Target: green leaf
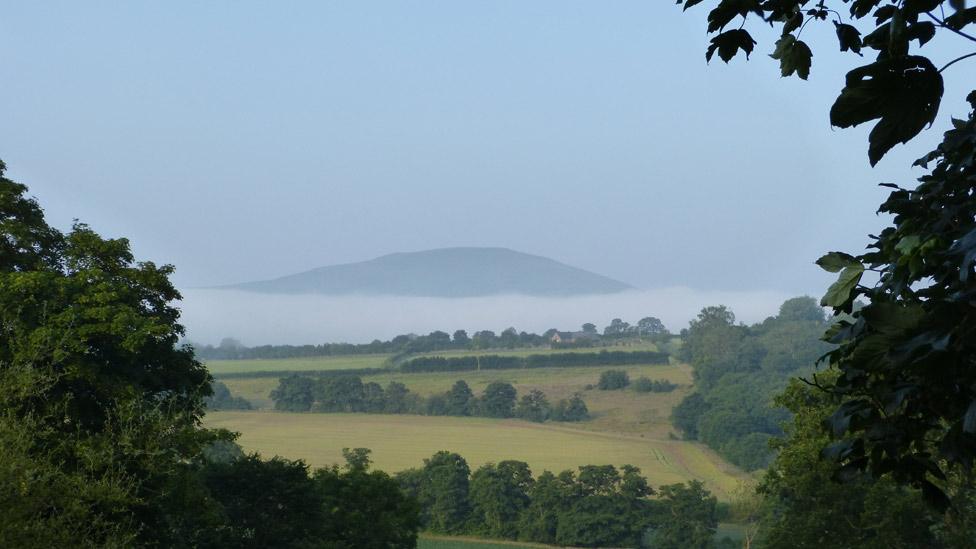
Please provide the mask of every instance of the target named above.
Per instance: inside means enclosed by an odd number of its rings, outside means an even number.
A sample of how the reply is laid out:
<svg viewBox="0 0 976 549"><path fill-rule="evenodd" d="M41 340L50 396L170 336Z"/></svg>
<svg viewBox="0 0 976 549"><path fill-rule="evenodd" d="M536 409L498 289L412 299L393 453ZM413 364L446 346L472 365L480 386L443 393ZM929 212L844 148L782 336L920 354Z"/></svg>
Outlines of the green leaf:
<svg viewBox="0 0 976 549"><path fill-rule="evenodd" d="M827 292L821 300L821 306L838 308L844 306L852 300L852 293L860 281L864 271L864 266L859 263L848 266L843 269L835 282L829 287Z"/></svg>
<svg viewBox="0 0 976 549"><path fill-rule="evenodd" d="M854 0L851 5L850 10L851 16L855 18L860 19L868 15L878 2L877 0Z"/></svg>
<svg viewBox="0 0 976 549"><path fill-rule="evenodd" d="M830 252L817 260L816 264L827 271L836 273L846 267L859 264L856 258L848 254L841 252Z"/></svg>
<svg viewBox="0 0 976 549"><path fill-rule="evenodd" d="M835 20L835 29L840 45L840 51L851 51L860 55L862 44L860 31L851 25L838 23Z"/></svg>
<svg viewBox="0 0 976 549"><path fill-rule="evenodd" d="M887 5L889 6L884 6L875 11L873 15L876 19L876 23L879 27L883 23L891 18L897 10L897 7L893 5Z"/></svg>
<svg viewBox="0 0 976 549"><path fill-rule="evenodd" d="M921 480L921 485L923 497L927 503L940 511L944 511L949 508L950 503L949 499L942 490L927 480Z"/></svg>
<svg viewBox="0 0 976 549"><path fill-rule="evenodd" d="M943 0L904 0L903 5L903 10L906 16L907 17L911 17L935 10L942 4Z"/></svg>
<svg viewBox="0 0 976 549"><path fill-rule="evenodd" d="M927 21L912 24L908 29L907 34L907 40L918 40L920 47L927 43L935 36L936 30L934 23Z"/></svg>
<svg viewBox="0 0 976 549"><path fill-rule="evenodd" d="M763 12L757 0L722 0L719 5L710 12L708 16L708 32L711 33L722 29L737 16L745 17L751 12L756 14L762 18Z"/></svg>
<svg viewBox="0 0 976 549"><path fill-rule="evenodd" d="M918 247L921 241L920 237L917 235L908 235L910 236L903 237L895 247L895 250L904 255L910 255L914 249Z"/></svg>
<svg viewBox="0 0 976 549"><path fill-rule="evenodd" d="M948 17L945 20L946 25L951 29L956 30L960 30L969 24L976 23L976 7L963 9Z"/></svg>
<svg viewBox="0 0 976 549"><path fill-rule="evenodd" d="M801 12L797 11L795 14L785 20L782 30L781 34L784 35L789 34L798 29L802 26L804 18Z"/></svg>
<svg viewBox="0 0 976 549"><path fill-rule="evenodd" d="M894 145L910 140L935 119L944 90L942 76L927 58L918 55L887 59L854 69L847 74L846 85L832 107L830 113L831 124L843 128L852 127L872 120L879 119L869 136L869 157L871 165L875 165Z"/></svg>
<svg viewBox="0 0 976 549"><path fill-rule="evenodd" d="M781 37L776 43L776 47L771 57L780 61L781 73L783 77L789 76L795 73L802 79L807 79L811 68L812 52L808 46L803 42L796 39L793 35L788 34Z"/></svg>
<svg viewBox="0 0 976 549"><path fill-rule="evenodd" d="M712 38L711 43L706 54L706 60L709 62L717 49L720 58L727 63L733 58L740 49L745 52L747 59L752 52L756 43L748 32L742 29L738 29L724 32Z"/></svg>

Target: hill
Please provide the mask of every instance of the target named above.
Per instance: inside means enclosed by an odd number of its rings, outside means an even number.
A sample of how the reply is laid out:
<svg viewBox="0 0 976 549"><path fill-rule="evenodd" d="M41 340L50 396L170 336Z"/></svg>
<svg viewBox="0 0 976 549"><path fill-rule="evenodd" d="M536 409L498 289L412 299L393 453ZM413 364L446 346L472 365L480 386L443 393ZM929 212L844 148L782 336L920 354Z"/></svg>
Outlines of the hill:
<svg viewBox="0 0 976 549"><path fill-rule="evenodd" d="M285 294L368 295L385 295L458 298L508 294L560 297L564 296L614 293L633 288L625 283L543 257L501 248L458 247L387 255L363 262L328 266L269 280L244 283L222 287L253 292Z"/></svg>

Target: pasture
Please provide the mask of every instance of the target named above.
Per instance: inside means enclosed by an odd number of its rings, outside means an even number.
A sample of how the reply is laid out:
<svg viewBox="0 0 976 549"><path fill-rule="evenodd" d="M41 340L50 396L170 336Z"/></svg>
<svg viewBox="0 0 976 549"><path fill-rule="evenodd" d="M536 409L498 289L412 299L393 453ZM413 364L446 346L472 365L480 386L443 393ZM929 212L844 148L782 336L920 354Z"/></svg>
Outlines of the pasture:
<svg viewBox="0 0 976 549"><path fill-rule="evenodd" d="M550 368L402 374L393 372L362 377L364 381L377 382L384 386L391 381L403 382L411 391L424 396L447 391L457 380L464 379L476 394L480 394L489 383L499 380L512 383L521 395L533 389L541 389L552 403L580 391L594 419L578 425L585 429L640 434L663 438L672 430L669 421L670 411L690 389L692 382L689 366L677 364L643 366ZM586 390L587 385L595 385L601 372L612 368L626 371L632 380L640 376L646 376L653 379L665 379L678 385L678 389L670 393L651 393L639 394L629 390L614 391ZM268 395L278 385L278 377L238 378L221 380L234 394L245 398L259 408L269 409L274 406Z"/></svg>
<svg viewBox="0 0 976 549"><path fill-rule="evenodd" d="M604 350L611 351L623 351L627 352L638 351L656 351L660 349L654 343L646 342L626 342L628 343L602 345L593 347L569 348L529 347L525 348L505 349L461 350L451 350L419 353L410 357L431 356L453 357L486 355L511 356L523 357L538 354L592 353Z"/></svg>
<svg viewBox="0 0 976 549"><path fill-rule="evenodd" d="M353 369L380 368L385 367L391 355L385 354L368 354L364 355L350 355L279 359L214 360L206 360L206 366L213 375L274 371L319 371Z"/></svg>
<svg viewBox="0 0 976 549"><path fill-rule="evenodd" d="M281 371L285 372L306 371L324 371L350 369L384 368L389 366L389 360L395 355L391 354L368 354L276 359L212 360L206 361L206 366L215 375ZM598 352L602 350L623 351L657 351L657 347L652 343L629 343L627 344L575 349L551 349L547 347L538 347L507 349L465 350L451 350L415 354L408 357L435 356L450 357L496 355L522 357L535 354L557 354Z"/></svg>
<svg viewBox="0 0 976 549"><path fill-rule="evenodd" d="M417 549L524 549L547 548L554 548L558 546L522 542L486 540L468 537L438 536L422 534L418 539Z"/></svg>
<svg viewBox="0 0 976 549"><path fill-rule="evenodd" d="M293 459L302 459L316 468L342 462L341 448L365 447L372 449L375 467L390 473L422 465L423 459L442 449L460 453L473 469L485 463L511 459L528 462L536 476L546 469L556 472L589 464L636 465L654 486L698 478L720 498L726 498L748 476L723 462L716 454L697 443L571 428L563 424L537 424L516 420L398 415L287 413L253 411L249 412L211 412L205 418L205 426L241 432L239 443L248 451L256 451L267 457L278 455Z"/></svg>

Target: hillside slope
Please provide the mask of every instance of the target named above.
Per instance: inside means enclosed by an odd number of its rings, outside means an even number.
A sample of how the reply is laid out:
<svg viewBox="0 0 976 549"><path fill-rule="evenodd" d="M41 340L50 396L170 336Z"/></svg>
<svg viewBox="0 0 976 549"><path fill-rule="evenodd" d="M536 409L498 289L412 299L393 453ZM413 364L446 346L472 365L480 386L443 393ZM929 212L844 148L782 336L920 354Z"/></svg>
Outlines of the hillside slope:
<svg viewBox="0 0 976 549"><path fill-rule="evenodd" d="M344 295L348 294L441 297L470 297L507 294L538 296L563 296L613 293L631 289L628 284L546 258L502 248L445 248L411 253L397 253L362 262L323 267L270 280L251 282L223 287L261 293Z"/></svg>

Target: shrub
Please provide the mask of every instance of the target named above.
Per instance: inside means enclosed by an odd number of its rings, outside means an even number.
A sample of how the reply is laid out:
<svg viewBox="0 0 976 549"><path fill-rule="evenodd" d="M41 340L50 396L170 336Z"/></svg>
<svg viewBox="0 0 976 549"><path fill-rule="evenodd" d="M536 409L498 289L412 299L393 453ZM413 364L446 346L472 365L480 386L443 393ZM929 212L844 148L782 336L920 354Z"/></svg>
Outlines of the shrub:
<svg viewBox="0 0 976 549"><path fill-rule="evenodd" d="M630 382L628 374L622 370L606 370L601 375L597 387L601 390L616 390L621 389L629 385Z"/></svg>
<svg viewBox="0 0 976 549"><path fill-rule="evenodd" d="M633 382L632 385L633 390L640 393L657 392L672 392L677 386L677 385L667 380L652 380L643 376Z"/></svg>

